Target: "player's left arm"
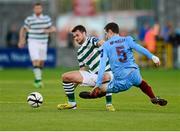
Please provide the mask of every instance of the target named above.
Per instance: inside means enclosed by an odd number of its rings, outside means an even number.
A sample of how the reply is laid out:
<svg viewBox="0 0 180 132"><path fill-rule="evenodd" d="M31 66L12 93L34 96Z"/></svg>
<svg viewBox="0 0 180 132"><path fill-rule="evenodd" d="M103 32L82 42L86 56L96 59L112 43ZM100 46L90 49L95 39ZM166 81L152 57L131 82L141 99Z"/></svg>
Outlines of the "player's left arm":
<svg viewBox="0 0 180 132"><path fill-rule="evenodd" d="M51 33L56 32L56 27L52 25L52 21L50 17L49 16L48 28L44 29L44 32L48 34Z"/></svg>
<svg viewBox="0 0 180 132"><path fill-rule="evenodd" d="M148 50L137 43L135 41L132 37L127 38L129 39L129 43L130 47L134 49L138 52L145 55L147 58L152 59L152 60L158 67L160 65L160 61L158 57L154 55L149 51Z"/></svg>
<svg viewBox="0 0 180 132"><path fill-rule="evenodd" d="M49 28L44 30L46 34L47 33L51 33L56 32L56 27L54 26L53 26L49 27Z"/></svg>

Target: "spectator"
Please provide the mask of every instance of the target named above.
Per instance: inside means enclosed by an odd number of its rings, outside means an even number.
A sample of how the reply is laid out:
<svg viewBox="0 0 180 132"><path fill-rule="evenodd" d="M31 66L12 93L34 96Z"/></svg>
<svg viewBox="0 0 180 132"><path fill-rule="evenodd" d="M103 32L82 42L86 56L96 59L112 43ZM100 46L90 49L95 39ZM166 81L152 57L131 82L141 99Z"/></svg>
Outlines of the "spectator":
<svg viewBox="0 0 180 132"><path fill-rule="evenodd" d="M7 32L6 39L7 46L11 48L17 48L17 47L19 36L16 26L17 25L12 25L9 31Z"/></svg>
<svg viewBox="0 0 180 132"><path fill-rule="evenodd" d="M150 52L155 53L156 49L156 35L152 27L145 35L145 36L144 40L145 46Z"/></svg>
<svg viewBox="0 0 180 132"><path fill-rule="evenodd" d="M156 54L157 46L157 42L156 41L158 37L160 26L159 28L159 24L155 23L153 27L152 27L147 31L145 35L144 42L145 46L151 53ZM152 62L148 60L147 67L149 67L153 66L153 63Z"/></svg>
<svg viewBox="0 0 180 132"><path fill-rule="evenodd" d="M160 24L157 22L156 22L153 27L153 31L155 36L155 40L159 40L160 28Z"/></svg>
<svg viewBox="0 0 180 132"><path fill-rule="evenodd" d="M151 26L147 23L143 23L145 24L140 28L138 36L138 38L140 41L144 41L145 36L150 27Z"/></svg>
<svg viewBox="0 0 180 132"><path fill-rule="evenodd" d="M171 22L167 22L166 24L162 29L160 35L165 42L168 42L169 40L169 38L172 32L173 27Z"/></svg>
<svg viewBox="0 0 180 132"><path fill-rule="evenodd" d="M179 34L178 30L170 34L169 38L169 42L172 43L173 47L173 56L174 68L180 68L179 62L180 63L179 61L178 63L178 50L180 47L180 32Z"/></svg>

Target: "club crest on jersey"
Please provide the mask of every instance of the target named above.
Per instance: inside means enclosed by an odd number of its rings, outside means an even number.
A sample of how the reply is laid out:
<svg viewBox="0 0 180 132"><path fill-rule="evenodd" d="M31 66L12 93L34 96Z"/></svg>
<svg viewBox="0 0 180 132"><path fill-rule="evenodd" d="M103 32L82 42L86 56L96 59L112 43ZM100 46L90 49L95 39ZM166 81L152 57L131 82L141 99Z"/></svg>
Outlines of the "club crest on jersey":
<svg viewBox="0 0 180 132"><path fill-rule="evenodd" d="M93 38L93 42L98 42L98 38Z"/></svg>

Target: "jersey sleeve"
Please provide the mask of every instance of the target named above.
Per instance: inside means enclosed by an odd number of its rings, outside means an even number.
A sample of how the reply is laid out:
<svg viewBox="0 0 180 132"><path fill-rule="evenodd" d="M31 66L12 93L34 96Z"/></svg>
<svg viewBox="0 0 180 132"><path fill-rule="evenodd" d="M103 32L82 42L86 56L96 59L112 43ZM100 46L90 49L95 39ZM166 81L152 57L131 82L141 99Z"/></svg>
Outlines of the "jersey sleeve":
<svg viewBox="0 0 180 132"><path fill-rule="evenodd" d="M100 40L98 38L94 37L93 36L90 40L90 44L91 42L94 46L98 47L98 43Z"/></svg>
<svg viewBox="0 0 180 132"><path fill-rule="evenodd" d="M102 48L100 52L100 64L99 68L97 81L96 84L97 87L101 87L102 83L105 70L107 57L107 51L105 45L105 43L102 47Z"/></svg>
<svg viewBox="0 0 180 132"><path fill-rule="evenodd" d="M30 28L30 24L28 19L27 17L24 21L24 26L23 27L27 29Z"/></svg>
<svg viewBox="0 0 180 132"><path fill-rule="evenodd" d="M147 58L152 59L153 54L145 48L140 45L137 43L135 41L132 37L128 36L130 37L127 37L127 38L129 42L128 45L129 43L130 48L131 48L142 54L144 54Z"/></svg>
<svg viewBox="0 0 180 132"><path fill-rule="evenodd" d="M53 24L52 23L52 19L48 16L47 15L48 19L48 28L52 26Z"/></svg>

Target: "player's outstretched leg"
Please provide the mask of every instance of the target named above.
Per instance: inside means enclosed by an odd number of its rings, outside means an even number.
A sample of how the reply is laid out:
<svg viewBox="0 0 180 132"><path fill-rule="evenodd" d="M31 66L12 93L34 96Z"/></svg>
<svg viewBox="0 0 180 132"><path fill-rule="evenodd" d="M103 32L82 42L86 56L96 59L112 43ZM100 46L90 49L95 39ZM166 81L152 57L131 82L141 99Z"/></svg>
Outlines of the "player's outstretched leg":
<svg viewBox="0 0 180 132"><path fill-rule="evenodd" d="M154 97L156 98L152 98L151 101L153 104L157 104L161 106L163 106L167 105L167 100L163 99L159 97Z"/></svg>
<svg viewBox="0 0 180 132"><path fill-rule="evenodd" d="M152 90L151 86L150 86L145 82L147 81L142 80L141 84L139 86L143 93L144 92L148 97L149 95L149 99L150 98L152 103L155 104L162 106L168 105L167 104L167 100L160 98L155 96Z"/></svg>

